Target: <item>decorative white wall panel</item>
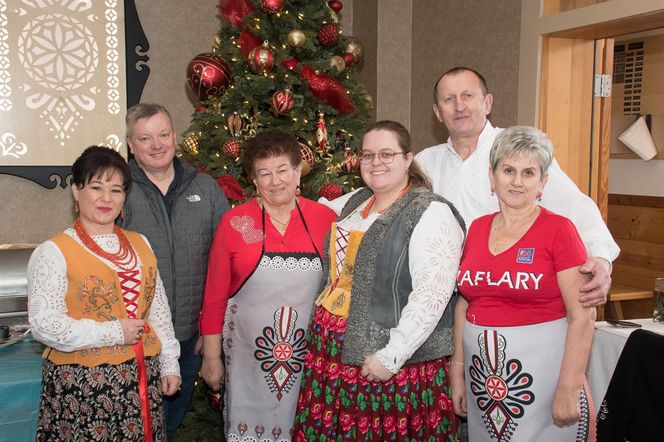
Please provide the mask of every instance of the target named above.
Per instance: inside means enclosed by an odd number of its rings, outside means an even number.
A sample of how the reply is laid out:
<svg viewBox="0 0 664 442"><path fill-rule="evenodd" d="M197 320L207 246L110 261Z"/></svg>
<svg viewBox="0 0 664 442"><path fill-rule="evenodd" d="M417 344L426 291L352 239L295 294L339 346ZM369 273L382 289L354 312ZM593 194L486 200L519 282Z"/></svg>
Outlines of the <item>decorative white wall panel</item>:
<svg viewBox="0 0 664 442"><path fill-rule="evenodd" d="M0 164L8 166L69 166L85 147L94 144L110 146L124 154L124 112L126 108L125 67L124 13L122 0L0 0Z"/></svg>

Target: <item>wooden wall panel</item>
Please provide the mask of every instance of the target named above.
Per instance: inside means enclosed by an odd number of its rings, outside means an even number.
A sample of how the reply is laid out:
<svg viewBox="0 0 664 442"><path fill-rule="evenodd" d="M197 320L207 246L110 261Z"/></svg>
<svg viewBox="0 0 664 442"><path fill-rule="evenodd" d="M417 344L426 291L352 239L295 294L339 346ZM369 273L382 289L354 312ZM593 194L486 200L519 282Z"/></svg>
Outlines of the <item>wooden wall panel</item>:
<svg viewBox="0 0 664 442"><path fill-rule="evenodd" d="M592 95L594 64L594 41L546 37L543 41L539 128L546 132L553 142L556 158L562 168L584 193L590 194L590 157L591 151Z"/></svg>
<svg viewBox="0 0 664 442"><path fill-rule="evenodd" d="M654 197L641 197L626 195L609 195L608 227L621 249L621 254L614 263L612 278L616 283L650 290L654 289L654 278L664 276L664 198Z"/></svg>

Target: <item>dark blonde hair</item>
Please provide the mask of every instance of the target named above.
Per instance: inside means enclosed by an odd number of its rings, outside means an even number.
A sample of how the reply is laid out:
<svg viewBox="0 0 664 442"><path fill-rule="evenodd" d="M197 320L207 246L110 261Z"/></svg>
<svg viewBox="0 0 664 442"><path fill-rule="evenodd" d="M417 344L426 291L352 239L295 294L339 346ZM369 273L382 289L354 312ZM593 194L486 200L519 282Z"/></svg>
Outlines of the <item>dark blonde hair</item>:
<svg viewBox="0 0 664 442"><path fill-rule="evenodd" d="M363 136L372 131L377 130L384 130L392 133L396 136L399 146L404 153L412 153L411 138L407 129L401 124L395 121L389 120L381 120L367 126L364 131ZM423 187L431 191L432 187L431 181L418 165L413 158L409 167L408 172L409 184L415 187Z"/></svg>

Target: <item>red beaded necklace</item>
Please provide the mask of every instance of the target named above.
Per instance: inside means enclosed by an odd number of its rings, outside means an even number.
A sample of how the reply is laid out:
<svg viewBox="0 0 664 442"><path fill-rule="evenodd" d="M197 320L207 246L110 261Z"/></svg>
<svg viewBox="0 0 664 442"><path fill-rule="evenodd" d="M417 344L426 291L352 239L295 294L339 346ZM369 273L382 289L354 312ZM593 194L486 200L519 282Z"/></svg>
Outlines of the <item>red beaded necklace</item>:
<svg viewBox="0 0 664 442"><path fill-rule="evenodd" d="M117 252L113 253L107 252L101 248L87 232L83 226L79 217L74 224L74 229L83 244L91 251L95 254L111 262L124 271L132 270L136 266L137 260L136 254L128 239L122 229L115 225L113 231L117 236L119 241L119 248Z"/></svg>

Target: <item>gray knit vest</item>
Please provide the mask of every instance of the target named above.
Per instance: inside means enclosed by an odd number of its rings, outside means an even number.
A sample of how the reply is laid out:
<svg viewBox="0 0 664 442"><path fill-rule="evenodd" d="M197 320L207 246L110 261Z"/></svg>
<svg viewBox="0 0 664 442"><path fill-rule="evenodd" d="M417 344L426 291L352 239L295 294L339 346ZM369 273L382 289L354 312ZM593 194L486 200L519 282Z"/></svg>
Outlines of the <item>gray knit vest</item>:
<svg viewBox="0 0 664 442"><path fill-rule="evenodd" d="M389 208L366 232L360 244L353 271L349 316L347 321L342 358L342 363L361 366L366 357L385 347L390 339L389 331L397 325L412 289L412 281L410 277L408 251L411 234L424 212L434 200L448 205L465 233L465 226L463 220L453 205L440 196L422 188L412 188ZM406 363L413 363L436 359L453 353L453 326L454 308L459 296L454 294L435 329L426 341L411 357ZM357 192L347 203L342 211L339 219L343 219L371 196L371 189L365 188ZM329 255L326 247L324 261L325 284L329 284Z"/></svg>

